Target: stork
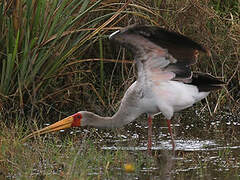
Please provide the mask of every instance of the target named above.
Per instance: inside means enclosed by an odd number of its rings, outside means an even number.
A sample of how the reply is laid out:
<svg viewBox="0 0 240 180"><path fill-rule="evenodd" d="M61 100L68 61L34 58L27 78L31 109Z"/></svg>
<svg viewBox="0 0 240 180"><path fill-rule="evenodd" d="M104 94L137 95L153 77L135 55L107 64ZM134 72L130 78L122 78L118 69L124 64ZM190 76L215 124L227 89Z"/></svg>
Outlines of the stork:
<svg viewBox="0 0 240 180"><path fill-rule="evenodd" d="M123 97L118 111L111 117L102 117L92 112L84 111L80 111L53 124L30 134L25 139L38 134L43 134L63 129L72 127L89 126L97 128L114 128L121 127L132 122L143 113L147 113L148 117L148 151L151 151L152 145L152 120L155 115L161 113L165 116L171 138L173 151L175 147L174 139L171 128L171 119L174 113L189 107L206 97L210 91L220 89L225 83L214 77L209 74L191 71L190 65L195 64L200 52L206 53L210 56L210 51L187 37L175 32L172 32L156 26L133 25L124 28L113 33L109 36L110 40L117 42L131 51L135 60L138 72L136 81L128 88Z"/></svg>

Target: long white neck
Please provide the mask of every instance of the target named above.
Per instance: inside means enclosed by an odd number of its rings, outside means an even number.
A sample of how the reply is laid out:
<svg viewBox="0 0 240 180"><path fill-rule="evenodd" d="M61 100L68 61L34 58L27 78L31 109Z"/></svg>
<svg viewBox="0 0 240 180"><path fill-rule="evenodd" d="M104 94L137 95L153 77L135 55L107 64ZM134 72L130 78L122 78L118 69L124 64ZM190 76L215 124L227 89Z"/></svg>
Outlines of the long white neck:
<svg viewBox="0 0 240 180"><path fill-rule="evenodd" d="M93 113L85 111L81 113L83 114L82 126L86 126L86 125L94 127L103 128L108 128L121 127L133 121L139 116L143 113L143 112L139 105L139 100L140 96L139 91L137 86L137 82L134 82L128 89L123 98L120 106L117 112L111 117L102 117Z"/></svg>

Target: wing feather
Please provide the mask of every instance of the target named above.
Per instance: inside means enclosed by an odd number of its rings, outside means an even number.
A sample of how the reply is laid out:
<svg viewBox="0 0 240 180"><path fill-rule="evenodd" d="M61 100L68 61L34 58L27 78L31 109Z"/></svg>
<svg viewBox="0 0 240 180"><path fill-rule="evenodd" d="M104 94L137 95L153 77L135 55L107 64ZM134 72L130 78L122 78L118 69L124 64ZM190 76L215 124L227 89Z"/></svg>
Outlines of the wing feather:
<svg viewBox="0 0 240 180"><path fill-rule="evenodd" d="M140 73L147 74L150 80L157 81L176 80L181 81L186 83L191 81L192 76L192 72L189 65L196 63L200 51L210 54L208 50L199 44L187 37L178 33L169 31L165 29L155 26L133 25L135 26L129 26L110 36L113 39L119 42L123 45L131 50L134 55L136 60L139 64L143 64L138 66L138 70Z"/></svg>

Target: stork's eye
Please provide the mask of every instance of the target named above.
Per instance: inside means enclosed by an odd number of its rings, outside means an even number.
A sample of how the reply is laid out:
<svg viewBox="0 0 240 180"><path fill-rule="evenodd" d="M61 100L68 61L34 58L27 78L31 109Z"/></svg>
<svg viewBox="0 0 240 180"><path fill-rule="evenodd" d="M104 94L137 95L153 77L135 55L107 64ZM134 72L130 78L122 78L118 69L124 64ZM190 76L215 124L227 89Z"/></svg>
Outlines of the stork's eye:
<svg viewBox="0 0 240 180"><path fill-rule="evenodd" d="M81 120L82 116L80 113L76 113L75 115L74 113L74 119L79 120Z"/></svg>

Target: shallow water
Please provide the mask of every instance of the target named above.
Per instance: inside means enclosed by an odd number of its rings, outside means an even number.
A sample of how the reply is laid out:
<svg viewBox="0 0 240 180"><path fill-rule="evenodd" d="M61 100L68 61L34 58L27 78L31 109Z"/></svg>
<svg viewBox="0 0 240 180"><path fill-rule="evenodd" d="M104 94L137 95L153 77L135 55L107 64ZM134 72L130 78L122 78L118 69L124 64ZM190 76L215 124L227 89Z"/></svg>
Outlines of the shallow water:
<svg viewBox="0 0 240 180"><path fill-rule="evenodd" d="M140 174L131 174L126 178L133 179L216 179L240 179L240 117L229 113L222 113L214 118L209 118L201 114L193 118L188 116L186 117L182 116L174 122L172 128L174 129L176 149L173 155L171 142L167 127L164 121L154 120L153 127L153 142L152 153L155 158L162 160L161 166L157 166L145 169L143 167ZM142 121L137 121L137 122L125 128L119 132L111 134L107 131L98 130L98 135L103 137L103 140L98 143L101 149L108 151L125 150L134 153L147 150L147 125Z"/></svg>
<svg viewBox="0 0 240 180"><path fill-rule="evenodd" d="M81 128L75 128L69 131L61 133L64 138L67 133L76 137L80 146L76 145L77 148L82 145L82 137L87 134L87 139L89 139L99 148L105 152L114 152L118 151L127 152L134 157L139 157L140 152L145 155L143 163L136 172L128 173L124 172L122 166L120 165L111 169L112 176L105 179L130 179L175 179L179 180L198 179L213 179L230 180L240 179L240 112L238 115L225 112L220 113L214 117L209 117L208 112L200 112L194 111L193 114L191 110L174 116L172 123L172 127L175 138L175 152L172 151L172 146L170 137L165 119L160 115L153 120L153 133L152 140L153 144L152 151L152 156L147 156L147 130L148 132L147 120L145 116L140 117L138 120L122 128L111 130L107 129ZM94 168L86 175L91 179L105 178L104 170ZM129 163L133 163L139 162L135 159L131 159ZM64 143L60 142L59 146L62 147ZM53 138L54 134L48 137ZM150 164L146 165L146 162L150 162Z"/></svg>

